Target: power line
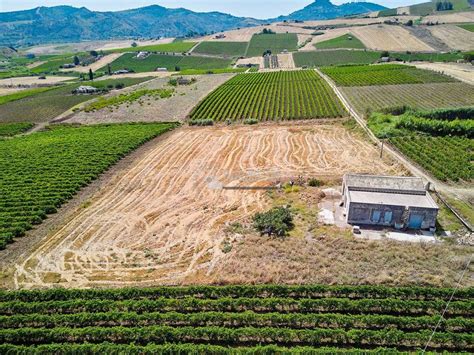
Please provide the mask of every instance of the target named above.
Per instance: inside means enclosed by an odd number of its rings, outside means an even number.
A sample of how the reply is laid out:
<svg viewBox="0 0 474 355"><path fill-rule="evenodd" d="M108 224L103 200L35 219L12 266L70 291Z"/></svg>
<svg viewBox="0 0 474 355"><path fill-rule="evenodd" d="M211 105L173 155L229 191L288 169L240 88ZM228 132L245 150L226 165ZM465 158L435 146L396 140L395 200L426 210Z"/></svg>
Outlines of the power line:
<svg viewBox="0 0 474 355"><path fill-rule="evenodd" d="M472 258L474 254L471 254L469 260L466 265L466 266L461 274L456 286L453 291L441 315L441 316L425 346L422 353L424 354L426 351L433 337L442 321L453 298L456 291L457 291L461 284L461 282L466 272L470 265Z"/></svg>

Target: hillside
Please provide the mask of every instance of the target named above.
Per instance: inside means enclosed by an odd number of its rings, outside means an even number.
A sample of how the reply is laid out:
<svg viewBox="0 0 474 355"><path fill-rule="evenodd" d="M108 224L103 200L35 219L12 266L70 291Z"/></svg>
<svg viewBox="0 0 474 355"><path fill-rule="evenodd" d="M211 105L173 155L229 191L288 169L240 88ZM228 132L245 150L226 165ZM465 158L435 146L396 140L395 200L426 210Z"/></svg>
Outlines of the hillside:
<svg viewBox="0 0 474 355"><path fill-rule="evenodd" d="M69 6L43 7L22 11L0 13L0 43L6 45L28 45L44 43L65 42L119 38L147 37L147 38L184 36L190 34L200 34L256 25L261 21L248 18L241 18L217 12L199 13L184 9L170 9L155 5L147 7L117 12L101 12L91 11L86 8L76 8Z"/></svg>
<svg viewBox="0 0 474 355"><path fill-rule="evenodd" d="M242 27L256 26L265 22L290 19L297 20L309 20L330 19L343 16L358 14L385 9L384 7L367 2L349 3L341 5L334 5L328 0L318 0L302 9L287 16L282 16L276 19L265 20L237 17L228 14L217 12L200 13L181 8L171 9L156 5L123 11L113 12L102 12L92 11L84 7L78 8L68 6L40 7L29 10L0 13L0 45L24 46L47 43L70 42L124 38L137 38L179 37L191 35L212 33Z"/></svg>
<svg viewBox="0 0 474 355"><path fill-rule="evenodd" d="M377 4L366 2L354 2L337 5L332 4L330 0L316 0L311 4L300 10L294 12L286 16L282 16L277 19L278 21L287 20L298 20L302 21L313 20L319 20L330 19L352 15L384 10L386 8Z"/></svg>

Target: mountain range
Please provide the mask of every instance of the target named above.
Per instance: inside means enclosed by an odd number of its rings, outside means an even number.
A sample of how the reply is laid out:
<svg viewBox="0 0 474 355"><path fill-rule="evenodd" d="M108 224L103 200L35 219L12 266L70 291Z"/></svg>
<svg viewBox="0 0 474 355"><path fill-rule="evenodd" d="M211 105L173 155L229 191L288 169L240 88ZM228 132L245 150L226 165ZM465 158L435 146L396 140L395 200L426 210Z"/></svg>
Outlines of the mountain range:
<svg viewBox="0 0 474 355"><path fill-rule="evenodd" d="M237 28L253 26L269 22L288 20L311 20L330 19L349 15L353 15L385 9L381 5L365 2L352 2L341 5L334 5L328 0L318 0L300 10L286 16L281 16L275 19L260 20L251 18L238 17L219 12L194 12L183 8L171 9L156 5L116 12L104 12L92 11L84 7L78 8L69 6L39 7L28 10L0 13L0 45L17 46L24 46L47 43L74 42L88 40L99 40L129 38L139 38L178 37L212 33Z"/></svg>

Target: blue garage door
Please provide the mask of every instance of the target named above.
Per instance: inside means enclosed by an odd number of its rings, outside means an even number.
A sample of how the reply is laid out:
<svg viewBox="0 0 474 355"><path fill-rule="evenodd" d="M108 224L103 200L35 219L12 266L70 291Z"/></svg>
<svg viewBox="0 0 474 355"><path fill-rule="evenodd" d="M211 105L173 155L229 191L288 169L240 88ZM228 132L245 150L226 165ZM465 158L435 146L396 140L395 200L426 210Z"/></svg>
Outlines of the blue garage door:
<svg viewBox="0 0 474 355"><path fill-rule="evenodd" d="M424 217L423 215L419 214L411 214L409 220L409 228L414 229L419 229L421 228Z"/></svg>

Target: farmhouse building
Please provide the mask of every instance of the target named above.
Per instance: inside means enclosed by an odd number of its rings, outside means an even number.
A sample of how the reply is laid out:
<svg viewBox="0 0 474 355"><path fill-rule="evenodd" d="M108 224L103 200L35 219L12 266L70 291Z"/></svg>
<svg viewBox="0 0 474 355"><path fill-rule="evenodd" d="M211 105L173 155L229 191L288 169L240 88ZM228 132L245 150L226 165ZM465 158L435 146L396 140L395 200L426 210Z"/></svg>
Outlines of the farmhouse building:
<svg viewBox="0 0 474 355"><path fill-rule="evenodd" d="M421 178L411 177L376 176L366 175L346 174L343 179L342 194L347 223L358 225L370 225L392 227L399 229L416 229L433 230L436 224L436 220L439 209L425 187Z"/></svg>
<svg viewBox="0 0 474 355"><path fill-rule="evenodd" d="M79 86L78 88L74 90L74 93L77 94L92 94L98 92L98 89L94 87L90 86Z"/></svg>

